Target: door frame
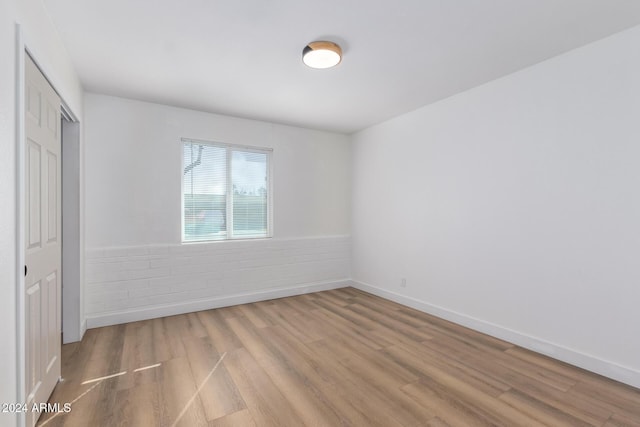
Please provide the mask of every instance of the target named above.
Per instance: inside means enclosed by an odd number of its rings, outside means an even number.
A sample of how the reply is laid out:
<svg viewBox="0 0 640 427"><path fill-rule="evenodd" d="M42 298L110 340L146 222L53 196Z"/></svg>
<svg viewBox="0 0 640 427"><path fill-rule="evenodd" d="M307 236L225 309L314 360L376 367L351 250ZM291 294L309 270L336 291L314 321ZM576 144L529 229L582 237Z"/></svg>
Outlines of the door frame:
<svg viewBox="0 0 640 427"><path fill-rule="evenodd" d="M15 29L16 51L15 104L16 130L15 134L16 164L16 294L17 337L16 348L17 401L22 402L26 397L26 369L25 365L26 349L25 339L26 329L24 288L25 284L24 274L25 256L25 146L24 141L26 133L25 124L25 63L27 55L30 56L54 90L61 98L61 115L73 123L79 123L78 117L67 104L63 93L59 91L56 85L55 73L49 72L47 68L39 58L44 58L29 40L28 36L20 24L16 22ZM80 166L78 179L80 183L79 224L79 258L77 262L80 267L79 294L80 332L80 340L85 329L82 292L84 281L84 226L83 207L84 201L83 186L83 156L82 137L80 137L79 152ZM25 426L26 419L25 414L19 412L17 425L21 427ZM63 271L61 277L64 282ZM64 292L61 301L64 299Z"/></svg>

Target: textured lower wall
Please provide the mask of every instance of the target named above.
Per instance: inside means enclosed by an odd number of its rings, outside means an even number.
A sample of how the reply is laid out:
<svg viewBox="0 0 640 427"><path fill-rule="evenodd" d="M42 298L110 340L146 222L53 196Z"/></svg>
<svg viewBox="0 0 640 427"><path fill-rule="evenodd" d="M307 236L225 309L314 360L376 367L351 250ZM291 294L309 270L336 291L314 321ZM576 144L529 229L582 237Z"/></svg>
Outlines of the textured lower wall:
<svg viewBox="0 0 640 427"><path fill-rule="evenodd" d="M350 236L316 238L231 241L179 245L155 245L90 249L86 255L86 315L89 328L253 301L298 294L348 285L350 273Z"/></svg>

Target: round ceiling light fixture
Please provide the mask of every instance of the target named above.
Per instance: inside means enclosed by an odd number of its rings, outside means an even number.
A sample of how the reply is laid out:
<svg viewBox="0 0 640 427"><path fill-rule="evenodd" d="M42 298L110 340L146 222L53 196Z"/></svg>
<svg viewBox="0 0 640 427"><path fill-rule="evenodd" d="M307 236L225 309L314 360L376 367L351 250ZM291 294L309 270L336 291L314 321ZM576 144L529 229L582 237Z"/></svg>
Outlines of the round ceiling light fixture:
<svg viewBox="0 0 640 427"><path fill-rule="evenodd" d="M302 58L304 63L311 68L321 69L330 68L337 65L341 62L342 50L338 44L327 41L315 41L310 43L303 49Z"/></svg>

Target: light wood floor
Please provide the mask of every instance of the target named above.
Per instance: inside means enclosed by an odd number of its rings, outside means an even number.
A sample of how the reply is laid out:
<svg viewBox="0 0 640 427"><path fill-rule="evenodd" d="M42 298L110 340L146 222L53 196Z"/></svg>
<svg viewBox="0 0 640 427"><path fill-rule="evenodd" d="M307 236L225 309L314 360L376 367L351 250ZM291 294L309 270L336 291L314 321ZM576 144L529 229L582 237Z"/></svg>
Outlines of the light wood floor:
<svg viewBox="0 0 640 427"><path fill-rule="evenodd" d="M50 401L64 403L76 400L69 414L43 414L39 425L54 426L279 426L537 426L640 426L640 391L459 326L351 288L324 292L90 330L82 342L63 346L63 381L56 389ZM84 384L83 382L115 374L121 375Z"/></svg>

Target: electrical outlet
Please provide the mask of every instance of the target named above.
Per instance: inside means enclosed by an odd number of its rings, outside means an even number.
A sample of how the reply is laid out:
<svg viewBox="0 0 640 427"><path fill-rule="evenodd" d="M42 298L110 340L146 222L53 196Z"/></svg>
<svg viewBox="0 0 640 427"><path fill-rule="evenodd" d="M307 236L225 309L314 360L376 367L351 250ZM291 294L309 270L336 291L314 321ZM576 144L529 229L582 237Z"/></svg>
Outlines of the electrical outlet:
<svg viewBox="0 0 640 427"><path fill-rule="evenodd" d="M400 284L401 287L406 287L407 283L406 282L406 278L402 278Z"/></svg>

